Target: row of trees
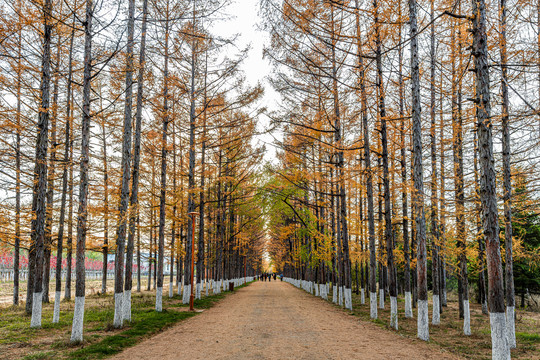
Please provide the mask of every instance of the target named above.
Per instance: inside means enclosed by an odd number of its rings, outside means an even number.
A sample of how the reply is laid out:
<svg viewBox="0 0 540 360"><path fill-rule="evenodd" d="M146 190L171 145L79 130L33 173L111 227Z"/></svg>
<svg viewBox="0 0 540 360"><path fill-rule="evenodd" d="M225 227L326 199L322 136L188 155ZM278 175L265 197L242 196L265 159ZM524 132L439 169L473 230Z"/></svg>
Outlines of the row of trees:
<svg viewBox="0 0 540 360"><path fill-rule="evenodd" d="M85 254L89 249L103 253L102 293L107 292L107 263L114 252L114 327L131 320L131 298L134 265L149 264L149 281L153 270L157 312L162 310L165 258L171 266L169 294L172 298L175 282L180 295L183 283L184 302L189 302L192 248L196 253L196 293L199 298L204 284L218 294L225 280L244 280L260 268L263 248L263 217L257 205L257 166L265 149L254 145L258 111L254 105L263 92L260 86L248 87L240 69L246 50L235 51L235 40L211 35L212 22L222 16L226 1L140 1L117 2L95 1L19 1L4 1L0 15L2 43L1 159L2 165L0 180L4 196L1 202L1 246L14 249L14 304L19 305L19 263L21 251L28 250L29 270L26 293L26 311L32 315L31 327L41 327L42 302L49 302L49 265L52 252L56 253L54 322L58 322L62 284L65 289L64 298L71 299L71 268L75 267L75 303L71 342L82 342L85 298ZM199 228L194 230L187 214L198 212ZM67 277L63 285L61 258L67 258ZM141 272L137 271L137 291L141 291ZM76 254L75 265L71 262L73 250ZM195 232L197 244L191 244Z"/></svg>
<svg viewBox="0 0 540 360"><path fill-rule="evenodd" d="M478 299L490 316L494 359L507 359L516 343L513 265L514 251L522 263L534 262L534 251L512 235L512 208L516 206L511 177L528 180L526 203L516 204L521 208L532 205L528 212L537 213L537 129L534 125L540 103L537 78L531 79L530 73L539 73L538 49L536 4L501 1L498 6L488 6L484 0L462 1L341 1L267 0L263 6L272 41L265 53L273 62L275 72L271 82L282 97L282 107L273 114L274 125L283 132L278 164L269 169L272 177L265 187L271 212L271 256L289 278L325 299L332 282L334 301L351 309L351 291L353 279L364 296L366 287L370 295L371 318L377 318L377 297L381 308L388 293L391 307L390 325L398 329L397 298L399 288L405 293L405 316L412 317L412 306L418 306L418 338L429 340L428 282L432 287L433 325L440 324L440 314L447 302L447 277L458 278L459 309L465 335L470 335L469 270L477 277Z"/></svg>

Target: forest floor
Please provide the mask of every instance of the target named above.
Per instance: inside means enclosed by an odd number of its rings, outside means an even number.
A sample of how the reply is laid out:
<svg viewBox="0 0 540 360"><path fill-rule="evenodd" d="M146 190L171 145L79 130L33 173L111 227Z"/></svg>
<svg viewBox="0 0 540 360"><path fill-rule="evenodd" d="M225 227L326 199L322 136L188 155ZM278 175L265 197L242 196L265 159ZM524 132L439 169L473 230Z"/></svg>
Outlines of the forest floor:
<svg viewBox="0 0 540 360"><path fill-rule="evenodd" d="M146 282L142 287L145 291L132 293L132 322L119 329L114 329L112 325L114 314L114 300L111 289L105 296L94 289L101 289L101 281L97 280L87 285L85 309L84 340L82 344L73 345L69 342L74 305L74 300L68 301L62 300L60 307L60 321L56 324L52 324L53 303L43 305L42 329L30 329L30 316L25 313L23 302L18 308L4 303L0 305L0 360L30 359L71 359L102 359L118 353L127 347L132 346L151 336L199 313L189 311L189 305L182 305L181 296L168 297L168 285L164 286L163 297L163 312L159 313L155 311L155 291L146 291ZM209 309L222 299L228 297L229 291L216 295L212 295L195 301L195 309ZM50 292L52 300L54 299L54 292Z"/></svg>
<svg viewBox="0 0 540 360"><path fill-rule="evenodd" d="M472 336L463 336L463 319L459 320L458 300L451 294L448 300L448 306L443 308L440 325L435 326L431 324L432 314L432 308L431 297L429 303L430 331L430 343L436 344L443 348L447 351L467 359L483 360L491 359L491 336L489 316L482 314L481 305L477 304L471 298L470 303ZM516 332L517 348L512 350L512 359L523 359L540 360L540 313L516 309ZM411 339L416 339L417 331L417 309L413 309L414 318L406 318L404 314L404 301L403 297L398 297L398 313L399 331L390 328L390 306L388 297L384 309L378 309L378 320L370 320L369 307L369 295L366 293L366 304L361 304L361 297L353 292L353 314L363 320L370 321L399 335Z"/></svg>
<svg viewBox="0 0 540 360"><path fill-rule="evenodd" d="M402 298L399 299L399 331L389 328L389 303L380 311L378 320L369 319L369 304L360 305L360 296L353 294L354 311L351 312L280 281L267 282L256 282L229 295L228 292L196 301L195 307L205 311L196 316L183 305L179 296L168 299L168 287L164 288L163 306L165 311L159 314L154 311L155 293L151 291L133 294L133 322L120 330L112 328L114 302L111 292L100 296L95 289L86 297L84 344L69 345L74 301L62 301L60 324L51 324L53 304L45 304L43 308L43 329L29 329L30 317L24 313L24 306L14 307L4 304L0 305L0 359L101 359L116 355L116 359L250 359L406 359L491 359L489 317L482 315L480 306L471 302L471 327L473 336L462 336L462 320L458 319L457 301L451 297L441 317L441 326L430 326L430 342L426 343L416 339L416 318L404 318ZM518 348L512 351L513 359L540 359L540 313L518 310L516 325ZM101 288L98 280L88 288Z"/></svg>
<svg viewBox="0 0 540 360"><path fill-rule="evenodd" d="M187 320L131 348L116 356L115 360L140 359L348 359L460 359L437 345L403 337L395 333L388 331L369 321L359 321L348 313L287 283L278 281L266 282L259 281L233 294L199 316Z"/></svg>

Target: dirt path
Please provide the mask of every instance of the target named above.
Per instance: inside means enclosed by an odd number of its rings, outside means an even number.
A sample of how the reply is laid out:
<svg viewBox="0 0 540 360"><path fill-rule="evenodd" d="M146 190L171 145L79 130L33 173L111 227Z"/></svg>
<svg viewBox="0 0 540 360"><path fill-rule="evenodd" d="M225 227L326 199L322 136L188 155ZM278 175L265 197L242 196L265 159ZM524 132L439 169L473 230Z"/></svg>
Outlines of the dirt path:
<svg viewBox="0 0 540 360"><path fill-rule="evenodd" d="M227 297L209 310L139 344L120 354L115 359L305 359L313 360L320 359L453 359L457 358L436 348L420 341L407 339L368 322L360 322L354 317L324 301L300 290L284 282L257 282Z"/></svg>

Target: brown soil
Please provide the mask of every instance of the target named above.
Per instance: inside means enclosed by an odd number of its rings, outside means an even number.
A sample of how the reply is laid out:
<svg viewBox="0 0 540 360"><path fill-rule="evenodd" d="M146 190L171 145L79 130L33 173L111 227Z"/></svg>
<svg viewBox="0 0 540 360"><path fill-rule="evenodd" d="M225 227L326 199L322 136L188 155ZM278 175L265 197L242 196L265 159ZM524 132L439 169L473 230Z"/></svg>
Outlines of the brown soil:
<svg viewBox="0 0 540 360"><path fill-rule="evenodd" d="M313 359L457 359L458 357L444 352L440 347L417 340L406 339L394 332L385 330L370 322L361 321L329 303L300 290L284 282L257 282L222 300L215 306L196 317L192 318L121 353L115 359Z"/></svg>

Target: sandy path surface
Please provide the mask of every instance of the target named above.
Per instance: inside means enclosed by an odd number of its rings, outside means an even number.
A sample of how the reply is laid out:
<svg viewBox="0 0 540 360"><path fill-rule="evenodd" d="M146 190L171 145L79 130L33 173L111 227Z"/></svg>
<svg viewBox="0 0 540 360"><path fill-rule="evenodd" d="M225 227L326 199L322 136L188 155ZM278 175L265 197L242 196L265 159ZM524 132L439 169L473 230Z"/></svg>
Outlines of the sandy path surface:
<svg viewBox="0 0 540 360"><path fill-rule="evenodd" d="M407 339L368 322L363 322L328 303L296 288L284 282L257 282L228 296L212 308L119 354L115 359L294 359L435 359L458 359L453 356L418 340Z"/></svg>

